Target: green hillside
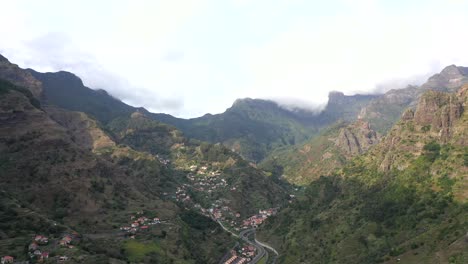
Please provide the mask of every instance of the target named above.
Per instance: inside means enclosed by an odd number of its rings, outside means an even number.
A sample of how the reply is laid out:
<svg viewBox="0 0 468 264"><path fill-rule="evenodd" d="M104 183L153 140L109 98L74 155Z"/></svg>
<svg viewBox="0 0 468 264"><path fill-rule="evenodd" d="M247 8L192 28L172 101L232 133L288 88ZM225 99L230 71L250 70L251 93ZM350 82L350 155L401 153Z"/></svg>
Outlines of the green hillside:
<svg viewBox="0 0 468 264"><path fill-rule="evenodd" d="M366 154L353 159L337 174L326 177L321 177L307 187L304 197L263 226L259 234L261 239L271 242L280 249L281 263L396 263L398 259L403 263L466 263L468 245L466 241L466 232L468 228L467 163L468 148L466 132L468 127L467 112L462 109L467 106L468 87L464 86L457 94L430 92L423 94L415 114L406 113L385 139Z"/></svg>

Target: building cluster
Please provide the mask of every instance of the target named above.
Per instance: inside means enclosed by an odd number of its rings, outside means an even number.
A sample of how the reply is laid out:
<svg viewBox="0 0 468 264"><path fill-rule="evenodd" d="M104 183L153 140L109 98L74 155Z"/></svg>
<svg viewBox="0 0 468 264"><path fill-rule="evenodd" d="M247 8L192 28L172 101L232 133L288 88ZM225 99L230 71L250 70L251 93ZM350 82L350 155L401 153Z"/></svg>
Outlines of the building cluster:
<svg viewBox="0 0 468 264"><path fill-rule="evenodd" d="M177 202L188 203L192 203L192 197L188 194L190 189L191 191L203 193L206 197L208 199L211 194L216 193L221 191L225 191L227 184L226 180L218 176L221 174L217 171L208 171L206 166L202 166L199 170L197 166L193 165L191 168L198 169L197 174L188 173L186 177L190 182L190 184L183 184L178 187L173 197Z"/></svg>
<svg viewBox="0 0 468 264"><path fill-rule="evenodd" d="M0 262L1 264L14 263L14 257L10 256L5 256L1 258L1 262Z"/></svg>
<svg viewBox="0 0 468 264"><path fill-rule="evenodd" d="M225 260L224 264L240 264L247 263L248 260L245 258L239 257L234 255L226 261Z"/></svg>
<svg viewBox="0 0 468 264"><path fill-rule="evenodd" d="M272 208L264 210L259 210L259 213L248 218L244 220L242 226L243 228L247 228L251 227L255 228L259 226L261 224L269 217L277 214L279 208Z"/></svg>
<svg viewBox="0 0 468 264"><path fill-rule="evenodd" d="M225 179L217 177L209 176L195 176L192 174L188 174L187 177L192 183L192 188L197 191L202 192L206 192L210 193L220 189L223 190L227 185L227 183Z"/></svg>
<svg viewBox="0 0 468 264"><path fill-rule="evenodd" d="M31 260L34 260L40 263L41 263L48 259L49 257L49 252L45 251L41 251L40 247L43 246L47 245L49 243L49 239L45 236L41 235L37 235L35 236L34 236L31 243L28 247L28 254Z"/></svg>
<svg viewBox="0 0 468 264"><path fill-rule="evenodd" d="M137 212L136 215L131 215L130 217L130 221L129 225L124 226L120 227L120 230L125 232L131 235L131 238L134 238L134 236L137 232L142 231L148 231L151 226L156 225L161 223L160 219L158 217L150 218L143 215L143 212Z"/></svg>
<svg viewBox="0 0 468 264"><path fill-rule="evenodd" d="M190 171L198 175L214 176L218 176L222 174L221 173L219 170L211 170L207 167L209 166L203 166L191 165L189 168Z"/></svg>
<svg viewBox="0 0 468 264"><path fill-rule="evenodd" d="M225 264L239 264L246 263L250 262L257 253L256 251L257 249L252 245L242 245L244 246L239 246L235 249L230 251L230 254L228 258L224 263Z"/></svg>
<svg viewBox="0 0 468 264"><path fill-rule="evenodd" d="M166 165L170 164L171 161L168 159L164 158L157 154L156 157L161 164Z"/></svg>

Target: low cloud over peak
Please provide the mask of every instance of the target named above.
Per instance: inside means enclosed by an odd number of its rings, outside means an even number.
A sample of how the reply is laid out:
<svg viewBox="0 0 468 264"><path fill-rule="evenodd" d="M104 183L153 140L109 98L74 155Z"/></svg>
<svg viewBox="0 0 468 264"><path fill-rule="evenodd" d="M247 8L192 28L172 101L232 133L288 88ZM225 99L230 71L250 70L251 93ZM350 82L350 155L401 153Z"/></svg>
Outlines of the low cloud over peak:
<svg viewBox="0 0 468 264"><path fill-rule="evenodd" d="M300 107L315 111L326 105L329 91L338 90L348 95L358 93L381 93L389 90L423 83L428 77L451 64L468 65L468 56L465 51L468 44L468 37L463 35L468 19L464 11L468 9L468 3L464 1L414 1L407 3L373 0L336 0L323 2L309 1L216 1L212 0L194 1L140 1L136 3L121 1L82 1L71 9L63 2L50 0L45 3L29 3L14 1L3 3L7 12L0 17L0 52L22 67L48 71L66 70L76 73L90 87L104 89L123 101L158 112L165 112L184 117L223 112L237 98L247 97L273 99L286 108Z"/></svg>

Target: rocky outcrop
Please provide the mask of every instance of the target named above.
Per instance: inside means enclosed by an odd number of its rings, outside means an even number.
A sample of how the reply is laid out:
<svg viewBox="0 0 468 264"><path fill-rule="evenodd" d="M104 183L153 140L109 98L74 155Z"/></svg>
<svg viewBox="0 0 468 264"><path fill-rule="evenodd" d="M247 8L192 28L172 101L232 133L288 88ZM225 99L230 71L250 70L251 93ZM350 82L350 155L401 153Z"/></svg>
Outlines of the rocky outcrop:
<svg viewBox="0 0 468 264"><path fill-rule="evenodd" d="M424 130L429 130L432 132L437 133L441 140L445 143L450 137L452 131L453 123L459 119L464 110L463 103L458 96L458 94L451 94L434 91L427 91L421 98L414 116L414 124L423 127Z"/></svg>
<svg viewBox="0 0 468 264"><path fill-rule="evenodd" d="M428 81L419 87L415 86L411 86L401 89L393 89L387 92L378 98L373 100L361 110L359 117L370 122L377 131L384 134L399 120L403 111L409 107L415 108L421 95L426 91L455 92L462 86L468 82L468 68L452 65L445 67L440 73L434 75L427 80Z"/></svg>
<svg viewBox="0 0 468 264"><path fill-rule="evenodd" d="M368 150L370 147L379 142L379 138L377 133L371 129L369 123L363 120L358 120L358 121L346 127L342 128L340 132L338 137L335 142L336 146L343 150L343 151L349 155L355 155L360 154Z"/></svg>
<svg viewBox="0 0 468 264"><path fill-rule="evenodd" d="M400 122L396 124L378 147L373 156L380 160L379 170L385 172L393 169L405 169L408 157L421 155L424 145L430 142L436 141L440 144L452 144L464 146L468 146L468 138L467 134L468 128L465 110L468 98L468 84L464 84L456 93L450 93L430 90L424 93L421 97L415 111L411 109L407 109L403 114Z"/></svg>
<svg viewBox="0 0 468 264"><path fill-rule="evenodd" d="M459 88L464 84L468 82L468 67L462 67L454 65L446 66L439 74L436 74L429 78L427 82L421 86L421 90L432 90L450 92L456 91Z"/></svg>

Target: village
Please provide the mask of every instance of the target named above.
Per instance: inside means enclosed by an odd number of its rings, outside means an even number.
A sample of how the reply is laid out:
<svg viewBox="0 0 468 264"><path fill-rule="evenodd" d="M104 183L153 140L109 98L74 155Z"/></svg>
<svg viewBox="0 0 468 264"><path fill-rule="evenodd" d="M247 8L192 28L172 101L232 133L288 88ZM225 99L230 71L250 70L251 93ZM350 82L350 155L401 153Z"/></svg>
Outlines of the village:
<svg viewBox="0 0 468 264"><path fill-rule="evenodd" d="M16 262L14 257L10 256L3 256L0 262L1 264L12 263L44 263L53 260L59 263L67 262L69 260L69 256L61 254L51 256L50 252L61 253L66 252L62 249L74 249L76 244L80 241L81 237L77 232L68 232L62 234L59 239L50 239L44 235L38 234L32 237L29 245L27 245L27 254L30 261L22 262Z"/></svg>
<svg viewBox="0 0 468 264"><path fill-rule="evenodd" d="M240 264L249 263L252 259L257 253L255 247L251 245L245 245L241 246L239 245L234 249L230 251L228 256L226 260L223 261L223 264Z"/></svg>
<svg viewBox="0 0 468 264"><path fill-rule="evenodd" d="M134 240L138 232L144 232L149 230L151 226L161 224L160 218L156 217L150 218L146 216L145 216L143 211L140 211L130 216L130 224L126 225L120 227L120 231L125 232L128 237Z"/></svg>
<svg viewBox="0 0 468 264"><path fill-rule="evenodd" d="M186 176L188 182L181 185L177 188L174 195L170 196L175 201L184 205L186 209L193 209L197 210L202 214L221 224L226 228L234 233L253 228L257 228L260 225L269 217L277 214L280 208L271 208L259 210L257 214L252 215L247 218L242 218L241 213L234 210L230 207L230 201L218 194L225 191L236 191L236 186L228 186L228 184L219 171L210 171L207 166L197 166L193 165L189 167L190 172ZM227 264L238 264L249 263L258 253L256 247L245 242L239 239L238 245L228 252L222 263ZM290 198L295 199L292 195Z"/></svg>

